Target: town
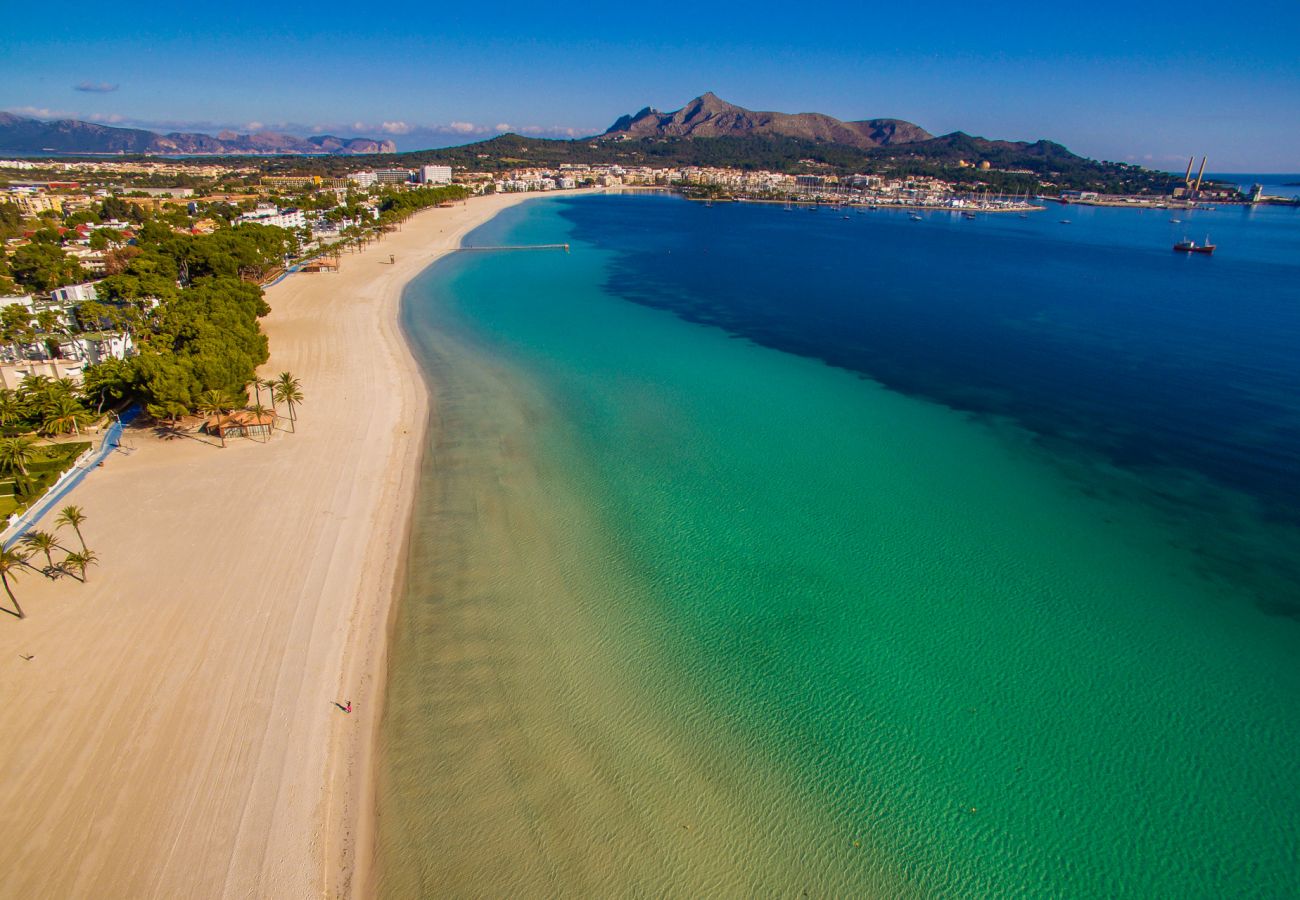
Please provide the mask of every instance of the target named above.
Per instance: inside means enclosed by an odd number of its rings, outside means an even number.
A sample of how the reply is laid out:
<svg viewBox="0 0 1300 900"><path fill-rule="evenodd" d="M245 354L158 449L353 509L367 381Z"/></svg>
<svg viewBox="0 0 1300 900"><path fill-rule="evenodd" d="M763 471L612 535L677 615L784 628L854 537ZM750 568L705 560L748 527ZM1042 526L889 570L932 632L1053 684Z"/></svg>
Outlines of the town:
<svg viewBox="0 0 1300 900"><path fill-rule="evenodd" d="M0 386L14 391L28 378L83 380L87 368L136 354L149 313L161 300L145 291L126 297L120 284L139 248L142 227L193 237L249 226L280 229L283 255L238 266L238 278L265 286L291 271L336 272L345 254L381 237L398 216L432 202L447 204L472 195L599 188L631 192L676 192L693 199L953 211L965 214L1040 211L1046 202L1188 209L1207 202L1287 202L1263 196L1257 184L1246 195L1229 185L1202 183L1206 160L1194 178L1190 159L1183 182L1168 195L1105 195L1044 185L1019 193L958 191L952 182L925 176L794 174L726 168L563 164L555 167L525 167L495 172L462 170L446 165L365 169L336 176L313 174L266 174L261 166L244 161L92 160L0 160L0 235L5 239L0 275ZM978 174L990 171L988 161L959 162Z"/></svg>

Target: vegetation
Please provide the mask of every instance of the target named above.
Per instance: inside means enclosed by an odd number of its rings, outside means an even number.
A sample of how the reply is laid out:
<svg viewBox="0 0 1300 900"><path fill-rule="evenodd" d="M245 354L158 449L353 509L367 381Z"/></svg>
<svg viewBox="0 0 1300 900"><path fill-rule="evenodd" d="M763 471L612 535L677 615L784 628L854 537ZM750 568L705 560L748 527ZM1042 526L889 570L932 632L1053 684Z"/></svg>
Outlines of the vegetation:
<svg viewBox="0 0 1300 900"><path fill-rule="evenodd" d="M58 546L55 536L51 533L38 530L32 530L22 537L22 543L33 552L43 552L47 560L47 571L52 571L54 567L52 556L52 551Z"/></svg>
<svg viewBox="0 0 1300 900"><path fill-rule="evenodd" d="M88 580L87 569L91 566L98 564L98 555L92 550L86 550L68 552L60 567L63 571L68 571L84 583Z"/></svg>
<svg viewBox="0 0 1300 900"><path fill-rule="evenodd" d="M12 589L11 581L26 563L26 556L12 549L0 549L0 580L14 609L2 610L21 619L26 617Z"/></svg>
<svg viewBox="0 0 1300 900"><path fill-rule="evenodd" d="M73 505L62 508L55 521L56 527L61 528L65 526L73 528L84 552L86 549L86 543L79 527L86 522L86 516L79 506Z"/></svg>
<svg viewBox="0 0 1300 900"><path fill-rule="evenodd" d="M0 439L0 471L8 480L0 480L0 519L10 516L43 494L91 445L87 442L78 442L44 445L37 445L31 437L20 436Z"/></svg>
<svg viewBox="0 0 1300 900"><path fill-rule="evenodd" d="M258 280L283 265L285 257L296 249L296 238L284 229L253 225L219 230L209 235L182 235L151 221L140 229L136 250L121 273L102 280L99 290L112 307L102 311L106 318L131 329L139 354L129 360L110 360L85 369L86 394L100 410L108 403L137 399L155 418L176 418L195 410L203 393L213 391L239 397L254 378L255 369L268 358L268 343L257 321L269 312ZM91 309L91 318L102 312Z"/></svg>
<svg viewBox="0 0 1300 900"><path fill-rule="evenodd" d="M281 373L273 384L273 399L287 405L291 424L291 431L296 432L296 422L295 407L303 402L304 398L299 380L287 371Z"/></svg>
<svg viewBox="0 0 1300 900"><path fill-rule="evenodd" d="M17 391L0 388L0 434L15 435L35 431L45 435L80 434L82 428L96 417L82 404L83 389L69 379L54 379L44 376L30 376L25 378Z"/></svg>
<svg viewBox="0 0 1300 900"><path fill-rule="evenodd" d="M17 285L32 291L45 292L66 284L70 284L85 280L87 275L75 258L69 256L57 243L34 239L29 243L19 247L13 252L9 265L11 276Z"/></svg>
<svg viewBox="0 0 1300 900"><path fill-rule="evenodd" d="M520 167L556 167L564 164L669 167L694 166L773 171L794 174L829 174L934 175L966 187L1015 193L1047 187L1133 192L1166 192L1175 183L1170 175L1120 163L1103 162L1080 157L1049 141L1030 143L991 141L959 132L929 140L865 150L849 146L771 135L678 138L550 140L507 134L474 144L394 155L366 157L266 160L267 169L292 168L295 172L337 175L348 169L370 166L445 164L474 171L499 172ZM990 171L959 167L958 162L990 162Z"/></svg>
<svg viewBox="0 0 1300 900"><path fill-rule="evenodd" d="M13 590L11 582L23 568L34 568L29 561L32 554L41 553L45 556L47 564L40 572L53 580L67 573L83 583L88 580L87 572L89 568L99 563L98 554L86 546L79 526L87 520L85 515L78 506L66 506L55 519L56 528L71 527L75 530L81 545L81 550L69 550L61 546L55 534L39 530L31 530L21 538L20 543L28 550L27 554L13 549L0 549L0 579L12 605L12 609L0 607L3 611L23 619L25 614ZM64 549L64 558L56 564L52 552L57 549Z"/></svg>

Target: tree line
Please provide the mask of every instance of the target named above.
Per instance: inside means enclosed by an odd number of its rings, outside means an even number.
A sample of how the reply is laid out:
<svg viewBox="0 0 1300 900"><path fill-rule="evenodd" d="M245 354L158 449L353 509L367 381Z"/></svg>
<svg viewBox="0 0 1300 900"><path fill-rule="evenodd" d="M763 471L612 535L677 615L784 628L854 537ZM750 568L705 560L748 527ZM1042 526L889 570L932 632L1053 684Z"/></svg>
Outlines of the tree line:
<svg viewBox="0 0 1300 900"><path fill-rule="evenodd" d="M84 391L100 406L125 400L138 400L153 417L174 419L193 411L204 391L243 392L259 366L269 358L269 347L258 320L270 312L258 281L296 249L296 238L282 228L254 225L219 230L207 235L180 234L153 220L142 226L122 271L97 283L104 306L116 309L118 317L132 322L137 355L123 360L111 359L84 369Z"/></svg>

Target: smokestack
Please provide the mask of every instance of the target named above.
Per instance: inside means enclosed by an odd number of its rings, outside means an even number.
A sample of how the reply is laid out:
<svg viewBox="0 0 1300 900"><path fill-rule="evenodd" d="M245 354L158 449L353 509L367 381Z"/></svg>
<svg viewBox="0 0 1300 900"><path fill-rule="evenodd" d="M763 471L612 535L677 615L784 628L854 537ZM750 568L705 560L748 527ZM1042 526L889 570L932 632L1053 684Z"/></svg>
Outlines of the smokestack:
<svg viewBox="0 0 1300 900"><path fill-rule="evenodd" d="M1203 158L1198 172L1198 176L1196 181L1195 190L1199 192L1207 160L1207 156L1203 156Z"/></svg>
<svg viewBox="0 0 1300 900"><path fill-rule="evenodd" d="M1189 161L1187 167L1184 180L1186 185L1190 186L1191 180L1190 175L1192 167L1194 163L1194 155L1189 157Z"/></svg>

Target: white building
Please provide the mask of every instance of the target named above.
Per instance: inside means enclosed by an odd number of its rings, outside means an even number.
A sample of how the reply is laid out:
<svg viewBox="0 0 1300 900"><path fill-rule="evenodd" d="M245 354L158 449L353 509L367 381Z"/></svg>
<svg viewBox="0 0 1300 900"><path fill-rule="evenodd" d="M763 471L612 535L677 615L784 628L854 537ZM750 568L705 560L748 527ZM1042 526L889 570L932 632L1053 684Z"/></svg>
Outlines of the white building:
<svg viewBox="0 0 1300 900"><path fill-rule="evenodd" d="M373 174L376 180L380 184L387 184L392 185L401 184L405 184L411 181L413 174L411 170L394 168L392 169L382 169L376 170Z"/></svg>
<svg viewBox="0 0 1300 900"><path fill-rule="evenodd" d="M368 172L361 172L351 173L346 176L348 180L363 189L368 189L378 182L376 172L370 171Z"/></svg>
<svg viewBox="0 0 1300 900"><path fill-rule="evenodd" d="M0 362L0 387L16 391L25 379L36 376L44 376L55 380L66 378L79 383L83 375L84 363L76 360L52 359L48 360L25 360L18 362Z"/></svg>
<svg viewBox="0 0 1300 900"><path fill-rule="evenodd" d="M124 359L133 353L134 345L131 336L126 333L101 332L97 333L78 334L59 343L59 355L65 359L80 361L88 365L97 364L107 359Z"/></svg>
<svg viewBox="0 0 1300 900"><path fill-rule="evenodd" d="M235 225L246 224L254 224L284 228L290 230L305 229L307 222L304 214L300 209L292 208L281 210L271 204L259 204L254 211L239 216L235 221Z"/></svg>
<svg viewBox="0 0 1300 900"><path fill-rule="evenodd" d="M452 170L450 166L426 165L417 169L417 181L422 184L450 184L452 180Z"/></svg>
<svg viewBox="0 0 1300 900"><path fill-rule="evenodd" d="M54 305L65 307L77 305L81 303L98 300L98 296L95 281L79 284L71 285L55 289L51 293L51 299Z"/></svg>
<svg viewBox="0 0 1300 900"><path fill-rule="evenodd" d="M23 307L30 311L34 310L34 300L31 294L19 295L0 297L0 308L6 307L12 305L18 305Z"/></svg>

